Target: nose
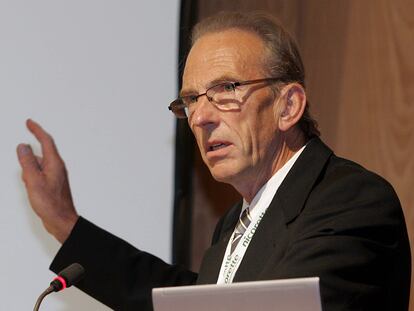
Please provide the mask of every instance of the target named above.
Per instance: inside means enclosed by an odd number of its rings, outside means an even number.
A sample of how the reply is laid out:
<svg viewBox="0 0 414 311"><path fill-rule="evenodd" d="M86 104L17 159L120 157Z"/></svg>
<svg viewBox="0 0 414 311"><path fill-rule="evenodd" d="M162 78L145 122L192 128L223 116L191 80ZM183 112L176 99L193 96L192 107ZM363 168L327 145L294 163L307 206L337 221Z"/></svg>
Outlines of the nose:
<svg viewBox="0 0 414 311"><path fill-rule="evenodd" d="M217 126L219 122L219 112L215 106L210 102L206 96L201 96L203 97L199 97L194 110L188 119L190 127L193 128L193 126L209 129L209 128L213 128Z"/></svg>

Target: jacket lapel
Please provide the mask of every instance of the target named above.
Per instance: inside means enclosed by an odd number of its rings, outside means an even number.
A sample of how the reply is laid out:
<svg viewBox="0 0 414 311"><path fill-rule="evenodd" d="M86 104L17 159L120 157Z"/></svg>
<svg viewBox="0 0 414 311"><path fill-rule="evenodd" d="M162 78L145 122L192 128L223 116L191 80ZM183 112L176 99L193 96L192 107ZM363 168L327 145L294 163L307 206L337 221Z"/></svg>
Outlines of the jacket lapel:
<svg viewBox="0 0 414 311"><path fill-rule="evenodd" d="M289 238L287 228L288 224L294 221L303 209L307 198L330 156L333 152L318 138L313 138L309 143L292 168L277 191L250 244L235 276L234 281L243 281L259 279L261 273L269 263L274 267L283 255L289 243Z"/></svg>
<svg viewBox="0 0 414 311"><path fill-rule="evenodd" d="M261 274L267 264L277 265L277 261L283 254L289 242L287 227L300 213L311 190L332 152L319 138L314 138L308 142L307 146L295 163L276 193L246 252L234 279L234 282L261 279ZM226 248L241 211L241 203L229 211L224 217L222 226L217 228L218 232L217 240L206 252L200 270L197 284L203 284L216 283Z"/></svg>
<svg viewBox="0 0 414 311"><path fill-rule="evenodd" d="M207 284L216 283L218 278L222 262L228 242L232 234L240 215L242 204L242 202L240 202L234 206L229 211L223 218L223 222L220 226L220 223L219 223L213 238L213 245L208 249L204 255L202 263L200 268L199 275L197 280L197 284Z"/></svg>

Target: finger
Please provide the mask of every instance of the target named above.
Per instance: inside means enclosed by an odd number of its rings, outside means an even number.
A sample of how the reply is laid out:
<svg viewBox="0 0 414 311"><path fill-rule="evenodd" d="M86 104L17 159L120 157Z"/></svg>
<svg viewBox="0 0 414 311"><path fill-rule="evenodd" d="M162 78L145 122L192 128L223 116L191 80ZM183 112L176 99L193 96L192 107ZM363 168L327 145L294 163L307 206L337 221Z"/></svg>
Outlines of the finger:
<svg viewBox="0 0 414 311"><path fill-rule="evenodd" d="M26 123L28 129L36 138L39 142L41 146L43 156L45 161L53 161L60 160L60 156L57 149L53 139L51 135L46 132L39 124L29 118Z"/></svg>
<svg viewBox="0 0 414 311"><path fill-rule="evenodd" d="M37 161L40 168L41 170L43 167L43 158L39 156L35 155L35 157Z"/></svg>
<svg viewBox="0 0 414 311"><path fill-rule="evenodd" d="M29 178L33 176L37 176L41 171L38 161L36 159L30 146L26 144L19 144L17 147L17 154L19 162L23 170L23 178L24 178L26 182L28 177Z"/></svg>

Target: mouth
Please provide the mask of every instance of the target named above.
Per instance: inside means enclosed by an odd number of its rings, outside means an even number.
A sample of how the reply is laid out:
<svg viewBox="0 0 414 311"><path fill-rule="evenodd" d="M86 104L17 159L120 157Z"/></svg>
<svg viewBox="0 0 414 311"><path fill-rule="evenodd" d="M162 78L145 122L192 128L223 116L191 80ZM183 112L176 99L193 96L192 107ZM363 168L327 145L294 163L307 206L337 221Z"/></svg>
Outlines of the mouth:
<svg viewBox="0 0 414 311"><path fill-rule="evenodd" d="M213 141L208 143L206 147L207 152L207 157L209 158L218 157L222 157L226 155L228 150L227 147L228 147L232 144L230 142L222 141Z"/></svg>
<svg viewBox="0 0 414 311"><path fill-rule="evenodd" d="M210 151L214 151L224 148L228 146L228 144L224 143L217 143L212 145L211 144L208 148L209 153Z"/></svg>

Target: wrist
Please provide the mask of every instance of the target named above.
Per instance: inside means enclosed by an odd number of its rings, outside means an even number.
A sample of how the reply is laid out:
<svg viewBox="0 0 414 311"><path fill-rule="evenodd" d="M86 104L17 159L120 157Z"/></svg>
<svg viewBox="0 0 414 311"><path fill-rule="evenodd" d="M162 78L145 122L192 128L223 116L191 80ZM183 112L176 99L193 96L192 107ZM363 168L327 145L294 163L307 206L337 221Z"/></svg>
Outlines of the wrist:
<svg viewBox="0 0 414 311"><path fill-rule="evenodd" d="M55 222L53 226L49 226L45 224L44 225L48 232L51 234L62 244L66 241L73 229L75 225L79 218L79 215L75 213L75 214L69 216L62 219L57 223Z"/></svg>

